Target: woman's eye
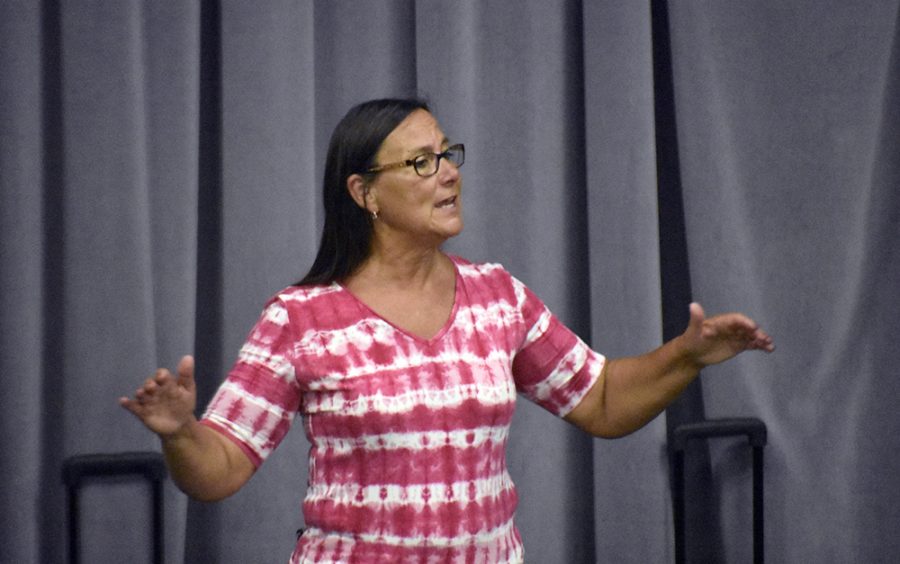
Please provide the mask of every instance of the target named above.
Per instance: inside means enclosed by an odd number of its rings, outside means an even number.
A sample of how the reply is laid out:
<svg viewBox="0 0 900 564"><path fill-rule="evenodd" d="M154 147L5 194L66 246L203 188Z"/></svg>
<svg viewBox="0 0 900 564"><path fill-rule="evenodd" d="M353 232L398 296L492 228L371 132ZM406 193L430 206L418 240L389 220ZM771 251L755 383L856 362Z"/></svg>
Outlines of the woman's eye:
<svg viewBox="0 0 900 564"><path fill-rule="evenodd" d="M430 172L433 167L434 155L421 155L415 159L413 164L417 172Z"/></svg>

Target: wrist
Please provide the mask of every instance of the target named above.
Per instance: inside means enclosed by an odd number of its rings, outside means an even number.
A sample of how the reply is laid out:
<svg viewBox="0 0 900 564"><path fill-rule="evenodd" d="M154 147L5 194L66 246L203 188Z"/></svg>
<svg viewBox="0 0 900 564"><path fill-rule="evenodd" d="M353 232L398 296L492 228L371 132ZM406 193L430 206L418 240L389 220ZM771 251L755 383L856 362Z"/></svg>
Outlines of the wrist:
<svg viewBox="0 0 900 564"><path fill-rule="evenodd" d="M674 347L675 363L684 370L699 373L706 365L700 358L693 347L689 344L686 336L683 333L671 341Z"/></svg>
<svg viewBox="0 0 900 564"><path fill-rule="evenodd" d="M192 415L179 426L171 431L159 432L157 434L164 445L168 444L173 445L184 440L190 440L194 433L194 425L199 423L195 417Z"/></svg>

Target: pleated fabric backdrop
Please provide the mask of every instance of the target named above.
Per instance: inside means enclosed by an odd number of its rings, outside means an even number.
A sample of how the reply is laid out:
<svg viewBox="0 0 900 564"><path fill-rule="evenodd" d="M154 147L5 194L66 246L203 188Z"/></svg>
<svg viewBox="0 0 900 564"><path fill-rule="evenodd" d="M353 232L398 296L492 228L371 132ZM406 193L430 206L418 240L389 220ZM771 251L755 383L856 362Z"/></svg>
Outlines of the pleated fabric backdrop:
<svg viewBox="0 0 900 564"><path fill-rule="evenodd" d="M686 412L693 417L757 416L766 423L766 557L773 562L894 562L900 555L900 418L894 405L900 396L900 250L900 4L899 0L758 2L460 1L199 2L0 0L0 465L0 562L63 562L66 534L61 462L73 454L159 449L157 441L115 403L160 366L174 366L181 354L196 353L202 402L223 378L266 297L303 276L314 255L321 226L320 186L326 141L339 117L353 104L372 97L417 94L428 98L448 135L467 144L464 190L466 230L446 248L472 260L501 262L540 295L557 315L599 350L613 357L655 348L693 297L711 313L740 309L773 333L780 348L773 356L753 354L705 371ZM517 519L530 563L667 562L674 556L665 415L624 440L593 440L523 400L514 421L507 461L522 498ZM169 483L166 490L166 562L285 562L302 522L307 443L297 428L243 490L217 505L190 502ZM742 444L717 441L709 446L706 491L717 531L690 540L723 563L750 559L749 462ZM146 490L117 480L88 487L83 508L85 562L141 562L148 535ZM683 229L666 219L675 185ZM685 242L680 260L662 251L677 237ZM683 284L674 289L665 274L675 269Z"/></svg>

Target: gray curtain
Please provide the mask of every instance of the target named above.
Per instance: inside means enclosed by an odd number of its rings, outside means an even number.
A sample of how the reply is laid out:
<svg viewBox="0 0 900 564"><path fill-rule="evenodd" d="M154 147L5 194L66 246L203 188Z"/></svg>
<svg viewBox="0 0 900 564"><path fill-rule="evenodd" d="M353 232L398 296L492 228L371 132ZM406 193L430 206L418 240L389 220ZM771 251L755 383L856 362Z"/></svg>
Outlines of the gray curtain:
<svg viewBox="0 0 900 564"><path fill-rule="evenodd" d="M661 243L683 235L687 252L681 268L706 311L744 310L772 332L780 349L773 355L751 354L705 371L698 389L706 417L756 416L766 422L766 557L773 562L895 562L900 555L900 419L894 406L900 395L900 250L900 1L607 1L439 2L430 0L321 2L0 0L0 470L0 563L65 561L65 494L60 477L61 461L75 454L159 449L158 441L115 403L154 371L194 352L203 402L219 384L267 296L303 276L314 255L322 222L319 193L325 146L332 127L351 104L377 96L419 94L428 98L448 135L467 144L464 191L466 230L446 248L473 260L499 261L540 295L561 318L600 351L612 356L640 353L660 344L664 335ZM507 460L522 497L517 517L529 563L668 562L674 557L665 415L624 440L593 440L523 400L515 417ZM306 442L298 427L241 492L218 504L193 503L166 484L166 562L285 562L303 521L300 506L306 482ZM138 482L115 480L85 487L82 554L87 562L148 561L147 490ZM709 498L715 501L717 562L750 560L750 464L744 443L722 439L709 444ZM661 221L659 155L676 156L684 219L683 234ZM658 21L650 12L666 7L673 123L659 123ZM675 134L664 147L658 141L661 126Z"/></svg>

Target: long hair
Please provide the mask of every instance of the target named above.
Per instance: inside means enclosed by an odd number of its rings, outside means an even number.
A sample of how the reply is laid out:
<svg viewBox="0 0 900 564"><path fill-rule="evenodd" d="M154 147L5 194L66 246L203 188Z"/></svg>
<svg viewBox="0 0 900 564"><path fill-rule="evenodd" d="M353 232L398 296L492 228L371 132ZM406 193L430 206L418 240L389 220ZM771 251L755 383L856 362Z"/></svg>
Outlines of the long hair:
<svg viewBox="0 0 900 564"><path fill-rule="evenodd" d="M367 210L357 205L348 192L347 179L354 174L361 174L375 165L375 156L387 136L415 110L431 111L424 100L388 98L368 101L351 108L336 127L330 140L325 166L323 184L323 198L325 217L320 247L311 269L297 285L328 284L346 279L369 257L373 230L372 220Z"/></svg>

